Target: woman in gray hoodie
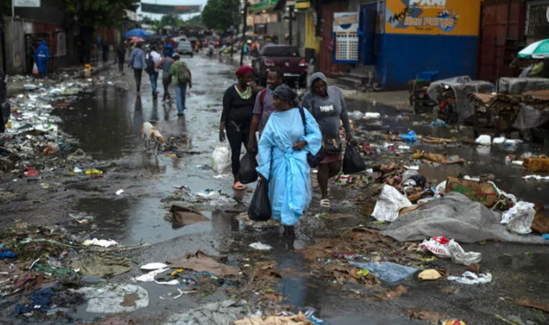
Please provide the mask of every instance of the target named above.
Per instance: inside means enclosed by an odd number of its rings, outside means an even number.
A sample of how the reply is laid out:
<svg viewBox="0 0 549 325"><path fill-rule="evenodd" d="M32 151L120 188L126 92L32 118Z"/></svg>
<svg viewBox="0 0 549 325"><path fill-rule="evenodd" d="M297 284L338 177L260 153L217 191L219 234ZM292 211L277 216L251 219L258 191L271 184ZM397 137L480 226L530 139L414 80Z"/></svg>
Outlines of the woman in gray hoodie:
<svg viewBox="0 0 549 325"><path fill-rule="evenodd" d="M337 175L341 169L341 164L343 157L343 153L341 139L339 133L341 122L346 132L346 138L348 142L352 140L351 129L346 104L341 89L334 86L328 86L326 77L322 73L318 72L312 75L310 79L311 90L304 97L302 101L302 106L310 112L316 120L319 126L323 139L322 143L326 155L318 167L318 172L317 176L322 195L321 206L329 208L330 204L328 197L328 185L329 179Z"/></svg>

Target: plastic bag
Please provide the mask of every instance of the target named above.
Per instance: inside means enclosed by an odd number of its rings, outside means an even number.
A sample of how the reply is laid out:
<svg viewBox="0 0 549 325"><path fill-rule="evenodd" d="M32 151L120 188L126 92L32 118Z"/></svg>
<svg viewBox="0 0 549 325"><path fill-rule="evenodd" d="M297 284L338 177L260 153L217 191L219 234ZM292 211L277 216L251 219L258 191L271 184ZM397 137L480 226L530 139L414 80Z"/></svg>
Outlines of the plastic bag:
<svg viewBox="0 0 549 325"><path fill-rule="evenodd" d="M383 281L391 283L398 282L410 277L420 270L415 268L389 262L383 262L379 263L369 262L366 263L362 262L354 262L350 261L349 264L358 268L368 270L372 274Z"/></svg>
<svg viewBox="0 0 549 325"><path fill-rule="evenodd" d="M453 276L449 276L447 279L451 281L457 282L463 284L470 284L468 285L477 284L483 284L492 282L492 275L488 273L489 274L486 274L482 273L477 276L476 274L469 271L467 271L460 277Z"/></svg>
<svg viewBox="0 0 549 325"><path fill-rule="evenodd" d="M253 154L248 151L241 160L240 162L239 179L242 184L248 184L257 181L258 175L256 170L257 162Z"/></svg>
<svg viewBox="0 0 549 325"><path fill-rule="evenodd" d="M489 135L480 135L475 141L475 143L487 146L490 146L492 142L491 136Z"/></svg>
<svg viewBox="0 0 549 325"><path fill-rule="evenodd" d="M444 237L440 236L438 237L434 237L428 240L424 240L419 246L423 252L429 251L438 257L443 258L450 258L451 256L449 251L447 245L450 241L450 240Z"/></svg>
<svg viewBox="0 0 549 325"><path fill-rule="evenodd" d="M445 237L433 237L428 241L426 240L418 246L424 251L429 251L438 257L443 258L451 258L454 263L458 264L462 264L467 266L473 263L479 263L482 258L482 254L475 252L465 252L458 242L453 241L455 240L450 240Z"/></svg>
<svg viewBox="0 0 549 325"><path fill-rule="evenodd" d="M509 231L520 234L528 234L532 232L531 226L532 226L536 212L534 203L519 201L517 204L507 211L503 212L501 224L506 224Z"/></svg>
<svg viewBox="0 0 549 325"><path fill-rule="evenodd" d="M230 150L225 146L221 145L222 146L219 146L213 151L212 156L212 168L215 172L220 174L222 173L227 169L228 169L231 164Z"/></svg>
<svg viewBox="0 0 549 325"><path fill-rule="evenodd" d="M32 73L34 75L38 75L39 73L39 71L36 63L34 63Z"/></svg>
<svg viewBox="0 0 549 325"><path fill-rule="evenodd" d="M363 160L354 145L349 143L346 147L344 157L342 171L343 169L343 173L347 175L357 173L365 170L366 166Z"/></svg>
<svg viewBox="0 0 549 325"><path fill-rule="evenodd" d="M409 201L407 197L402 194L396 189L389 185L384 185L384 186L375 206L372 216L378 220L383 221L388 221L392 222L399 217L399 212L402 208L411 207L412 203Z"/></svg>
<svg viewBox="0 0 549 325"><path fill-rule="evenodd" d="M248 211L248 215L250 220L257 221L268 221L271 217L272 212L271 209L271 204L268 193L268 181L261 179L258 182L258 183L251 202Z"/></svg>

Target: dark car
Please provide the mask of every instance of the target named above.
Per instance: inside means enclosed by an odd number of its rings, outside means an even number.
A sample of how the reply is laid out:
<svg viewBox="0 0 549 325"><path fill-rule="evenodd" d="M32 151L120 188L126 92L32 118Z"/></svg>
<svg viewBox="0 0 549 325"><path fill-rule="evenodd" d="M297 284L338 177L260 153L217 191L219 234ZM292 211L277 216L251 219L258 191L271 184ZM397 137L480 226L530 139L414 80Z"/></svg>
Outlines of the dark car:
<svg viewBox="0 0 549 325"><path fill-rule="evenodd" d="M193 49L191 44L189 41L185 41L181 40L183 41L179 41L177 48L177 52L181 55L190 55L190 57L193 57Z"/></svg>
<svg viewBox="0 0 549 325"><path fill-rule="evenodd" d="M258 57L253 58L252 65L254 72L259 79L259 84L265 87L268 72L272 69L277 68L282 71L284 78L284 82L294 86L295 82L299 83L299 87L303 88L306 86L307 70L307 61L301 57L298 51L297 47L285 45L266 45L261 49Z"/></svg>

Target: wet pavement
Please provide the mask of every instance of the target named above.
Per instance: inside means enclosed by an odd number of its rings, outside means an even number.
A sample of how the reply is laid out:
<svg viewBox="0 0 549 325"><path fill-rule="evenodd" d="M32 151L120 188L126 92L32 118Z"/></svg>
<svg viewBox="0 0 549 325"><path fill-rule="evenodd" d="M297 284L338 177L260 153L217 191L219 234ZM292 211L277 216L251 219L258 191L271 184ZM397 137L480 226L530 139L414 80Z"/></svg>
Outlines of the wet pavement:
<svg viewBox="0 0 549 325"><path fill-rule="evenodd" d="M247 258L264 261L276 261L281 269L293 269L293 275L281 278L275 289L285 296L284 303L298 307L314 307L316 316L333 324L427 324L423 322L407 319L411 309L420 308L467 320L469 324L501 324L494 314L505 316L517 315L540 324L549 324L541 313L511 305L509 300L524 298L542 299L547 297L549 282L544 272L549 266L549 254L546 247L490 242L483 245L463 245L464 249L483 253L482 268L493 273L493 285L477 286L456 285L445 281L433 283L404 282L410 288L406 295L391 301L381 301L369 296L358 298L349 290L334 289L330 281L310 274L310 269L300 250L316 238L335 237L354 226L366 223L370 220L359 215L357 206L347 201L359 193L332 186L332 197L340 199L329 212L354 214L354 219L328 221L313 216L321 211L318 207L319 194L316 187L312 206L297 228L298 238L292 247L282 240L279 228L250 229L236 219L237 213L245 211L253 192L253 184L246 193L234 194L231 188L232 177L213 178L216 174L210 169L211 153L218 144L218 129L223 92L234 82L233 67L199 56L187 60L193 72L193 88L187 94L187 110L184 117L178 117L174 107L152 99L148 78L144 75L141 95L135 92L132 73L121 76L113 70L104 73L106 80L113 81L114 85L107 84L73 104L71 109L62 109L52 112L63 120L61 129L80 140L80 147L95 159L91 166L105 171L103 177L95 179L68 176L56 179L55 191L43 191L37 183L2 184L2 188L20 193L22 198L4 205L0 222L5 228L17 221L42 224L60 224L74 234L116 240L128 246L151 244L130 251L130 255L140 264L163 261L199 250L214 256L227 255L229 265ZM444 166L420 165L420 172L435 184L449 176L494 174L496 184L502 189L532 203L546 199L549 183L527 182L520 178L526 174L519 166L504 165L505 156L512 152L517 155L528 151L537 154L548 152L546 148L532 144L521 144L515 147L493 147L419 145L421 149L439 153L456 154L470 162L463 166ZM362 132L391 130L406 133L413 128L418 134L440 137L472 137L472 128L433 128L423 125L423 121L431 121L431 116L417 116L408 111L398 111L393 107L359 101L348 101L349 111L381 112L381 122L374 126L362 121L355 122ZM188 186L193 193L210 189L219 190L237 202L233 207L201 206L200 210L212 222L195 224L175 229L164 217L172 203L165 201L176 187ZM173 301L160 300L171 288L149 283L143 285L151 298L150 307L125 315L140 324L161 324L166 317L217 299L224 299L229 295L221 291L205 297L188 295ZM144 152L140 134L141 124L150 121L167 138L173 138L183 143L181 157L172 157L160 152L157 158L150 152ZM80 322L91 321L103 315L86 313L84 304L73 317ZM258 240L275 248L267 253L254 251L247 246ZM94 218L88 225L77 225L68 214L85 214ZM114 280L122 283L141 273L134 268L134 272ZM445 266L456 273L462 272L464 268L445 261ZM9 319L15 323L30 324L34 321ZM121 195L115 194L120 188L126 192Z"/></svg>

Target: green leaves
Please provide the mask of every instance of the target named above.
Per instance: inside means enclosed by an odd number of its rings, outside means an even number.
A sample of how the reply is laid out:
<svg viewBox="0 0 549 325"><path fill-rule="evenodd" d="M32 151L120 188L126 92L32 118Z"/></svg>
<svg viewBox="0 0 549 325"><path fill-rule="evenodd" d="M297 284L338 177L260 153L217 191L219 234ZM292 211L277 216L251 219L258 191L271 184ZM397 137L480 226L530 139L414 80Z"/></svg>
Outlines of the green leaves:
<svg viewBox="0 0 549 325"><path fill-rule="evenodd" d="M126 16L126 10L135 10L140 2L139 0L61 0L61 6L67 11L75 14L78 19L79 24L84 27L91 27L95 28L100 27L114 27L121 23Z"/></svg>
<svg viewBox="0 0 549 325"><path fill-rule="evenodd" d="M208 0L208 1L202 12L202 21L208 28L217 30L222 31L226 31L232 25L237 25L240 18L239 5L239 0Z"/></svg>

